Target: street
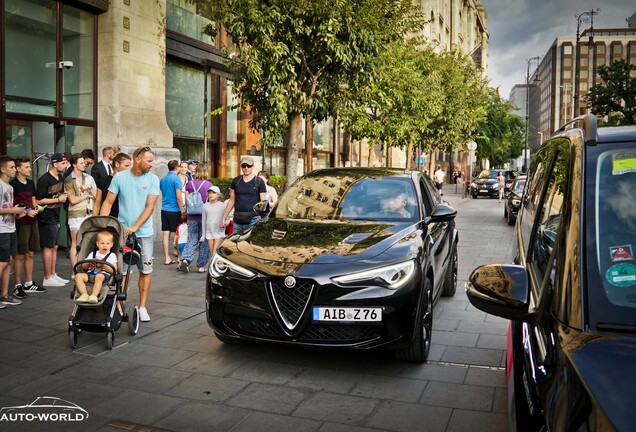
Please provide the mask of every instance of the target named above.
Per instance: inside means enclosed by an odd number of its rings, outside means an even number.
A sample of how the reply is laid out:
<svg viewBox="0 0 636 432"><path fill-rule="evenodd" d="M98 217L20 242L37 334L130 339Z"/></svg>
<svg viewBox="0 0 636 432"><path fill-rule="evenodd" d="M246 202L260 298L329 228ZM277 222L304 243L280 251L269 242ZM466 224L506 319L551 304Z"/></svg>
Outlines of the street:
<svg viewBox="0 0 636 432"><path fill-rule="evenodd" d="M30 294L21 305L0 310L0 408L28 404L38 397L51 396L72 402L90 413L82 422L0 422L2 431L69 430L96 431L139 430L202 431L391 431L455 432L481 430L498 432L507 430L505 370L506 321L480 312L469 304L464 292L464 283L473 268L480 264L512 261L512 230L503 217L503 203L487 198L462 198L453 185L445 185L445 199L459 211L456 221L460 237L457 294L451 299L443 298L435 305L433 341L428 363L420 365L399 362L387 353L316 350L257 344L225 346L216 339L206 322L204 310L204 274L176 272L176 265L164 266L160 243L155 243L155 264L148 308L152 321L142 324L138 335L130 336L125 325L115 334L114 350L107 351L105 334L80 333L78 350L68 348L67 319L73 305L69 297L71 284L40 294ZM68 258L61 252L57 269L69 269ZM41 255L36 255L36 281L41 279ZM128 300L134 302L139 294L133 284ZM68 278L69 270L58 272Z"/></svg>

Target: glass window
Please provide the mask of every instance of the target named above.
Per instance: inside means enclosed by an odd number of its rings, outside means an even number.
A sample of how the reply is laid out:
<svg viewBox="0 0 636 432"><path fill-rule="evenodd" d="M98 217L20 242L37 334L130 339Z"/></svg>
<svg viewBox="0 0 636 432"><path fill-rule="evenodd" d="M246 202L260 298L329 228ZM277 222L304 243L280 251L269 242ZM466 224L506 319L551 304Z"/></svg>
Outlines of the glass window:
<svg viewBox="0 0 636 432"><path fill-rule="evenodd" d="M197 13L197 6L191 3L187 0L168 0L167 4L166 25L168 29L208 44L214 45L214 39L203 32L207 25L214 27L216 23L205 17L206 13L202 11L202 14Z"/></svg>
<svg viewBox="0 0 636 432"><path fill-rule="evenodd" d="M30 122L24 122L8 121L6 132L7 134L6 139L7 155L13 158L20 156L32 157L32 130Z"/></svg>
<svg viewBox="0 0 636 432"><path fill-rule="evenodd" d="M61 69L63 76L63 109L64 117L71 117L89 119L94 119L93 107L94 95L93 81L94 75L94 57L93 53L94 41L94 15L65 5L63 21L63 60L73 62L73 67Z"/></svg>
<svg viewBox="0 0 636 432"><path fill-rule="evenodd" d="M166 116L167 122L174 135L184 137L192 137L203 138L204 112L203 102L204 92L204 75L203 71L169 61L166 62ZM208 85L208 90L212 86Z"/></svg>
<svg viewBox="0 0 636 432"><path fill-rule="evenodd" d="M562 221L562 212L565 193L567 186L567 161L563 153L559 152L553 169L549 176L548 183L540 208L539 220L535 232L530 259L530 264L535 272L537 281L542 282L550 269L551 263L550 258L555 247L558 234Z"/></svg>
<svg viewBox="0 0 636 432"><path fill-rule="evenodd" d="M56 9L56 3L48 0L5 0L4 35L6 110L12 112L35 114L52 116L56 115L56 30L57 26Z"/></svg>
<svg viewBox="0 0 636 432"><path fill-rule="evenodd" d="M563 59L563 66L566 67L571 67L572 65L572 58L570 57Z"/></svg>
<svg viewBox="0 0 636 432"><path fill-rule="evenodd" d="M573 51L573 49L572 45L563 45L563 53L566 55L571 55Z"/></svg>
<svg viewBox="0 0 636 432"><path fill-rule="evenodd" d="M596 50L597 54L605 54L606 50L606 49L605 45L596 45Z"/></svg>
<svg viewBox="0 0 636 432"><path fill-rule="evenodd" d="M227 142L230 143L230 142L234 143L238 142L238 131L239 127L238 116L238 112L239 108L236 106L238 103L238 98L233 92L232 86L232 82L228 80L227 83L227 104L228 108L227 113Z"/></svg>
<svg viewBox="0 0 636 432"><path fill-rule="evenodd" d="M569 69L565 70L563 70L563 79L566 80L570 80L572 77L572 71Z"/></svg>
<svg viewBox="0 0 636 432"><path fill-rule="evenodd" d="M333 144L334 140L333 131L333 118L329 118L325 120L314 125L313 134L313 149L321 151L333 151Z"/></svg>
<svg viewBox="0 0 636 432"><path fill-rule="evenodd" d="M92 127L88 127L71 125L66 125L66 149L72 153L80 152L84 149L88 148L92 149L94 142L94 130Z"/></svg>
<svg viewBox="0 0 636 432"><path fill-rule="evenodd" d="M587 55L589 51L587 45L581 44L579 49L580 51L580 55Z"/></svg>

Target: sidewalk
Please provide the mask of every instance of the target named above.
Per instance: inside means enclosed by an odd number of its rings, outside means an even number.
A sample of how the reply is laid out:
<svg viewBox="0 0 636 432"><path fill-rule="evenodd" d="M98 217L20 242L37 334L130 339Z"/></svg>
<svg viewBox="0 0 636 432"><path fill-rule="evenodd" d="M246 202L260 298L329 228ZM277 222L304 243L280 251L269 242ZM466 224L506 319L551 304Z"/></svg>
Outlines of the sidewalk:
<svg viewBox="0 0 636 432"><path fill-rule="evenodd" d="M53 396L73 402L89 412L89 418L79 423L0 422L2 431L64 430L91 431L115 431L133 427L144 430L199 431L351 431L360 432L401 431L466 432L479 428L495 432L508 430L504 365L506 322L472 308L465 295L462 284L476 265L488 262L510 262L512 231L503 218L503 207L497 200L462 198L452 185L444 186L444 198L459 211L456 220L460 233L457 295L443 299L435 305L433 341L428 363L420 365L398 362L390 354L306 349L271 345L249 344L229 347L220 343L206 323L204 308L205 274L176 272L176 264L164 266L160 242L154 244L155 268L148 306L151 322L142 323L138 335L130 336L125 325L115 335L114 350L107 351L105 334L80 333L78 350L71 350L68 345L67 320L73 305L69 297L71 286L49 289L46 293L29 295L21 305L0 310L0 407L28 404L40 396ZM68 278L71 269L64 252L58 257L59 274ZM129 305L138 299L135 282L129 290ZM36 281L41 281L41 255L36 255Z"/></svg>

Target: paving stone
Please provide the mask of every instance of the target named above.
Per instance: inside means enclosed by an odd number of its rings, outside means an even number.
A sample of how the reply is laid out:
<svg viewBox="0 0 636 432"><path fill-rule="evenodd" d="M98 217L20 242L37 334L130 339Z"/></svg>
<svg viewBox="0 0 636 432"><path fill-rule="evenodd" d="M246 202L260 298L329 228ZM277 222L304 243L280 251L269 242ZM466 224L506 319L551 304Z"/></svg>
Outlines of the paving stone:
<svg viewBox="0 0 636 432"><path fill-rule="evenodd" d="M104 354L106 358L120 359L124 361L140 364L159 367L171 367L196 354L172 348L166 348L132 343Z"/></svg>
<svg viewBox="0 0 636 432"><path fill-rule="evenodd" d="M412 432L415 430L430 432L445 432L452 410L448 408L400 402L386 401L374 412L370 419L366 422L365 426L386 430L401 432Z"/></svg>
<svg viewBox="0 0 636 432"><path fill-rule="evenodd" d="M501 413L507 415L508 411L507 389L503 388L495 388L495 394L493 402L492 412Z"/></svg>
<svg viewBox="0 0 636 432"><path fill-rule="evenodd" d="M183 348L183 346L200 338L201 336L194 334L179 332L172 332L166 331L152 334L143 338L139 339L139 343L144 344L168 348Z"/></svg>
<svg viewBox="0 0 636 432"><path fill-rule="evenodd" d="M279 415L274 413L252 412L248 417L240 422L237 426L232 429L232 432L281 432L285 431L304 432L313 432L318 430L322 422L311 420Z"/></svg>
<svg viewBox="0 0 636 432"><path fill-rule="evenodd" d="M340 423L359 425L371 414L379 403L379 400L366 398L328 393L315 393L301 404L292 414L293 416Z"/></svg>
<svg viewBox="0 0 636 432"><path fill-rule="evenodd" d="M193 402L189 402L181 405L162 419L154 423L153 426L169 430L183 432L199 432L209 430L213 430L216 432L224 432L232 430L234 427L249 416L250 411L238 408L212 404L205 404Z"/></svg>
<svg viewBox="0 0 636 432"><path fill-rule="evenodd" d="M453 412L446 432L463 432L475 430L475 426L479 424L479 430L491 432L504 432L508 430L508 424L507 417L503 414L461 410L457 409L452 411Z"/></svg>
<svg viewBox="0 0 636 432"><path fill-rule="evenodd" d="M351 392L352 395L358 396L362 396L379 399L383 399L407 402L417 402L427 384L427 380L398 378L394 376L390 377L383 377L372 375L365 375L360 380Z"/></svg>
<svg viewBox="0 0 636 432"><path fill-rule="evenodd" d="M363 375L349 372L337 371L325 369L308 368L295 377L288 385L296 388L345 394L350 393L353 388Z"/></svg>
<svg viewBox="0 0 636 432"><path fill-rule="evenodd" d="M296 408L306 397L304 393L288 386L278 386L256 383L252 383L226 402L229 405L260 411L268 412L287 415L291 414Z"/></svg>
<svg viewBox="0 0 636 432"><path fill-rule="evenodd" d="M180 383L191 376L191 373L165 368L159 368L151 366L137 366L136 368L122 371L117 373L116 378L112 384L124 388L145 391L151 393L161 394Z"/></svg>
<svg viewBox="0 0 636 432"><path fill-rule="evenodd" d="M378 432L378 430L374 428L373 429L369 428L341 424L328 422L323 423L318 432Z"/></svg>
<svg viewBox="0 0 636 432"><path fill-rule="evenodd" d="M423 380L446 382L463 383L467 372L468 368L464 366L443 365L431 364L425 364L421 365L406 367L403 372L403 376L412 378L425 379Z"/></svg>
<svg viewBox="0 0 636 432"><path fill-rule="evenodd" d="M464 382L466 384L490 386L502 388L507 388L506 377L506 371L501 369L497 369L474 367L470 367Z"/></svg>
<svg viewBox="0 0 636 432"><path fill-rule="evenodd" d="M199 374L195 374L187 378L165 392L165 394L182 398L199 400L209 402L221 402L226 401L248 386L249 382L232 379Z"/></svg>
<svg viewBox="0 0 636 432"><path fill-rule="evenodd" d="M434 382L430 382L426 388L420 400L421 403L428 405L442 406L452 408L459 408L483 411L490 411L492 406L492 400L494 396L494 391L493 387L476 386L461 384Z"/></svg>
<svg viewBox="0 0 636 432"><path fill-rule="evenodd" d="M475 365L492 366L499 366L501 362L501 351L488 349L478 348L458 347L448 346L445 351L441 360L455 363Z"/></svg>
<svg viewBox="0 0 636 432"><path fill-rule="evenodd" d="M229 375L233 378L250 381L273 384L284 384L288 383L298 375L304 369L300 367L270 362L253 362L245 363Z"/></svg>
<svg viewBox="0 0 636 432"><path fill-rule="evenodd" d="M457 331L466 332L482 333L498 335L507 335L507 324L488 322L464 321L460 321Z"/></svg>
<svg viewBox="0 0 636 432"><path fill-rule="evenodd" d="M438 330L445 331L455 331L459 325L459 320L438 319L434 318L433 323L433 336Z"/></svg>
<svg viewBox="0 0 636 432"><path fill-rule="evenodd" d="M505 350L507 347L507 335L500 335L480 334L476 346L480 348L485 348Z"/></svg>
<svg viewBox="0 0 636 432"><path fill-rule="evenodd" d="M189 372L204 374L219 376L225 376L231 373L237 369L243 364L249 360L248 358L240 359L230 357L211 355L204 353L195 353L173 367L176 369Z"/></svg>
<svg viewBox="0 0 636 432"><path fill-rule="evenodd" d="M471 347L475 347L479 338L479 334L462 332L456 331L434 331L433 335L435 338L436 343L444 345L455 346Z"/></svg>

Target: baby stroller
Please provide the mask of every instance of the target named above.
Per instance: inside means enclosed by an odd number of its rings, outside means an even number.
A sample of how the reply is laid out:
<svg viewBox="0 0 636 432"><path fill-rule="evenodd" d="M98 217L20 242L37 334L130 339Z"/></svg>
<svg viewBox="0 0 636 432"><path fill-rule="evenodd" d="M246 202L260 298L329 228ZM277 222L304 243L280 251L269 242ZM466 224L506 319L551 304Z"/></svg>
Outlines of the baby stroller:
<svg viewBox="0 0 636 432"><path fill-rule="evenodd" d="M140 258L140 248L134 235L126 237L124 228L117 218L109 216L94 216L86 219L81 225L77 233L77 239L78 261L74 267L74 273L82 273L84 264L98 262L104 266L108 266L112 275L108 281L104 283L97 303L77 303L78 295L74 286L70 296L75 302L74 307L68 321L69 345L74 350L78 344L78 335L82 330L98 333L106 332L107 349L113 349L114 334L120 327L123 322L127 322L129 333L134 336L139 328L139 319L138 308L136 304L131 304L126 312L124 301L127 295L127 288L131 266L136 264ZM114 236L111 252L116 254L117 260L117 269L103 260L87 259L87 256L97 249L96 244L97 234L102 231L110 231ZM121 272L124 263L129 264L124 286L122 286L123 276ZM116 305L121 304L121 312ZM89 290L93 284L88 283Z"/></svg>

